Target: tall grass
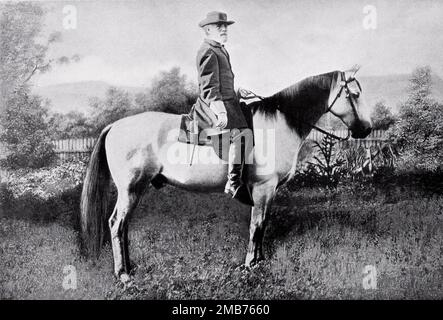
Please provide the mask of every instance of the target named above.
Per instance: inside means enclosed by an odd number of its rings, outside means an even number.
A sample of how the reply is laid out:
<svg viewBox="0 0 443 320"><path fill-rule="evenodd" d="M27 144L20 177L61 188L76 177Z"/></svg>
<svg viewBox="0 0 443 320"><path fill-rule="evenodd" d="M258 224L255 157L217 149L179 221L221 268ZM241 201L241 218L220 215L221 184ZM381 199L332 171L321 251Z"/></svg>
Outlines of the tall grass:
<svg viewBox="0 0 443 320"><path fill-rule="evenodd" d="M8 216L6 211L0 221L0 297L26 299L185 299L309 299L356 298L406 299L443 298L442 278L443 226L443 197L440 193L400 184L394 181L387 190L384 183L368 185L349 184L336 190L300 188L294 192L287 188L280 191L272 211L265 244L265 253L268 259L247 274L237 268L244 260L248 238L249 213L247 207L237 203L220 194L195 194L168 187L159 191L151 190L145 197L130 222L130 242L131 258L137 267L134 274L134 286L125 289L114 280L112 269L112 254L110 248L106 246L97 262L86 261L80 257L76 240L77 234L72 221L63 215L37 223L31 218ZM63 290L63 267L72 264L77 270L77 290ZM377 273L377 290L363 289L363 268L367 265L375 266ZM71 212L78 210L72 202Z"/></svg>

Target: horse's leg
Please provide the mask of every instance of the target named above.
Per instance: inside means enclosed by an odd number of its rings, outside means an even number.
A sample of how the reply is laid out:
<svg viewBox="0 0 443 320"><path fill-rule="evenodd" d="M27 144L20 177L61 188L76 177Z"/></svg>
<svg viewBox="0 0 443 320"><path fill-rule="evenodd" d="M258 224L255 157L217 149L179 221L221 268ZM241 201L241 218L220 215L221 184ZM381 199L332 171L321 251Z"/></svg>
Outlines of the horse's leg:
<svg viewBox="0 0 443 320"><path fill-rule="evenodd" d="M245 266L250 267L264 259L263 251L262 247L265 229L272 201L275 194L278 181L277 176L275 178L254 186L252 195L254 200L255 205L251 210L250 233L247 255L245 261Z"/></svg>
<svg viewBox="0 0 443 320"><path fill-rule="evenodd" d="M123 267L126 273L129 274L132 268L131 263L129 256L129 239L128 241L129 236L128 227L129 223L129 219L125 219L123 223L123 239L122 237L123 243ZM146 185L144 188L143 185L135 191L137 199L135 204L134 205L134 209L132 210L135 210L142 198L147 189L148 189L149 183L146 183ZM143 183L145 183L144 180Z"/></svg>
<svg viewBox="0 0 443 320"><path fill-rule="evenodd" d="M123 267L126 273L129 274L132 268L131 263L129 256L129 249L128 230L128 219L125 219L124 223L123 224Z"/></svg>
<svg viewBox="0 0 443 320"><path fill-rule="evenodd" d="M135 192L121 191L119 189L117 203L113 213L109 220L109 225L111 234L111 238L114 260L114 272L117 277L124 282L129 281L129 254L127 248L127 230L128 218L133 211L135 210L140 194ZM126 234L124 233L126 228Z"/></svg>

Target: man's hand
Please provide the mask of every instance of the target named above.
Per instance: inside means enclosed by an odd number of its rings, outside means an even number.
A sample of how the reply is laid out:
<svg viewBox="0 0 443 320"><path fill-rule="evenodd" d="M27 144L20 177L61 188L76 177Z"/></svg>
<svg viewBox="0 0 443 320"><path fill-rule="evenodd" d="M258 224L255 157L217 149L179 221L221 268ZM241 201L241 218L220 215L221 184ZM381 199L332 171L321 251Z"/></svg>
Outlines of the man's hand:
<svg viewBox="0 0 443 320"><path fill-rule="evenodd" d="M227 117L227 113L225 112L221 112L223 113L218 114L218 122L216 123L216 127L221 128L219 129L224 129L227 125L228 121Z"/></svg>
<svg viewBox="0 0 443 320"><path fill-rule="evenodd" d="M227 125L228 120L227 117L227 112L223 102L224 101L218 100L216 101L211 102L210 107L212 111L216 114L218 120L215 126L219 128L224 129Z"/></svg>

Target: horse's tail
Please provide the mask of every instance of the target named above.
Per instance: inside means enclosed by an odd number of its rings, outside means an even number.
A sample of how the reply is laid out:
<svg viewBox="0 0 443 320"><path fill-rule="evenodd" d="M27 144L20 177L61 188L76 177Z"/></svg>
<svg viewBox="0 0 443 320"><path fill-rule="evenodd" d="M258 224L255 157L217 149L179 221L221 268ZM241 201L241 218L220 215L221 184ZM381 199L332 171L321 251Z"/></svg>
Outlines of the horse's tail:
<svg viewBox="0 0 443 320"><path fill-rule="evenodd" d="M82 190L80 207L81 211L80 219L82 244L84 253L88 256L92 256L97 257L104 242L108 216L106 213L107 209L109 188L110 184L110 173L106 157L105 144L105 139L112 125L108 125L101 133L96 143L92 152Z"/></svg>

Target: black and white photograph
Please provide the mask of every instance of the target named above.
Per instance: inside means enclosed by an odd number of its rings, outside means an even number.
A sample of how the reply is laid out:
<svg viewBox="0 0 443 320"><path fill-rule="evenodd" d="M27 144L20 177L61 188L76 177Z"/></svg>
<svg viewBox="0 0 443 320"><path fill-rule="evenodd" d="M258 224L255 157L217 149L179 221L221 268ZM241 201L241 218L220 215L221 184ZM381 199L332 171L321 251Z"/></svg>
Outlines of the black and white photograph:
<svg viewBox="0 0 443 320"><path fill-rule="evenodd" d="M443 300L443 1L435 0L162 0L45 0L41 1L0 1L0 300L126 300L173 301L163 312L174 319L243 316L267 317L277 312L271 301L326 300Z"/></svg>

